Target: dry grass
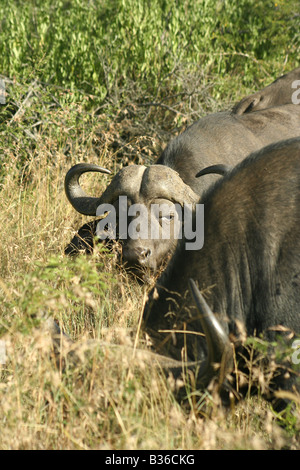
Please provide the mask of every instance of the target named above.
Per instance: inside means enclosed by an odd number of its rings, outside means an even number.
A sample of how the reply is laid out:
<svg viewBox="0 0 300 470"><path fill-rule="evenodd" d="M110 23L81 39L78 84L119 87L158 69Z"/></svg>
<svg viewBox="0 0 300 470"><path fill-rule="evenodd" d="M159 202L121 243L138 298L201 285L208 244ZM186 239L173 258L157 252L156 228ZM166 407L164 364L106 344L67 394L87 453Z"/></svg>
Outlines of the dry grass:
<svg viewBox="0 0 300 470"><path fill-rule="evenodd" d="M71 165L84 160L98 163L116 171L122 161L151 162L164 139L158 134L136 133L134 123L130 118L116 119L109 126L103 119L90 116L84 121L81 108L74 105L68 109L49 108L43 127L23 148L21 136L28 123L23 115L1 135L6 165L0 194L1 246L0 290L1 303L0 335L7 343L7 364L0 366L0 449L264 449L299 448L295 422L288 431L281 429L269 405L259 396L251 397L227 410L222 407L217 396L210 392L191 397L183 407L175 399L172 392L172 381L144 363L132 363L132 352L95 349L78 364L67 363L63 369L53 360L52 345L49 336L43 329L45 318L50 315L58 319L71 337L76 340L94 338L130 346L134 343L139 318L145 297L146 287L138 284L115 266L115 259L100 250L87 260L83 255L76 261L66 260L63 251L73 233L86 219L76 213L66 201L63 187L64 175ZM84 183L88 191L103 191L108 181L108 177L93 178L85 178ZM26 165L20 165L20 156L26 148ZM10 139L9 132L19 132L17 139ZM119 144L123 135L127 135L123 146Z"/></svg>
<svg viewBox="0 0 300 470"><path fill-rule="evenodd" d="M298 2L204 2L205 8L195 8L194 2L155 2L155 8L144 8L141 1L112 2L14 1L2 0L0 28L1 70L8 91L7 106L0 105L0 340L7 343L7 363L0 366L0 449L299 449L299 410L278 417L258 393L225 410L212 390L199 394L190 394L182 407L174 398L172 380L142 361L133 361L131 346L145 347L144 339L137 336L137 328L147 289L139 285L116 265L114 256L99 249L92 257L69 260L62 253L75 232L88 219L75 213L64 195L64 179L66 172L73 164L83 161L98 163L116 172L121 165L131 163L151 163L169 139L192 121L209 112L217 111L295 66L299 55ZM94 348L77 363L61 361L58 365L53 357L52 344L44 327L47 316L55 317L75 342L92 339L121 344L123 348ZM82 179L87 192L100 193L110 180L108 176L86 175ZM261 370L256 368L258 378L263 385Z"/></svg>

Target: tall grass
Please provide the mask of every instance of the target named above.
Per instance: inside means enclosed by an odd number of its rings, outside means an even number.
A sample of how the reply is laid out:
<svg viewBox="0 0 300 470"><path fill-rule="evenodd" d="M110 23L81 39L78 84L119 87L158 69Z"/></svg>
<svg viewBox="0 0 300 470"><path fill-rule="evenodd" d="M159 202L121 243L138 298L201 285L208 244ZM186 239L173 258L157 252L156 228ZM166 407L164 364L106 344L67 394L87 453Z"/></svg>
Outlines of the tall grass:
<svg viewBox="0 0 300 470"><path fill-rule="evenodd" d="M42 329L48 315L60 321L65 331L76 341L93 338L131 346L139 339L139 347L145 347L143 338L137 338L137 327L148 287L138 285L116 264L117 256L100 249L90 258L68 259L62 254L74 231L88 219L76 214L65 198L63 184L66 171L74 164L81 161L95 162L116 171L123 165L130 163L152 163L171 136L197 117L227 107L244 94L268 83L279 74L298 65L299 47L299 2L241 1L141 1L137 0L89 1L1 1L0 6L0 23L1 77L5 80L7 95L6 104L0 106L0 339L6 341L8 361L0 369L0 449L140 449L299 448L299 412L288 412L278 417L260 395L224 410L211 390L189 398L186 406L181 407L172 394L172 382L142 362L136 367L130 354L113 349L94 350L77 365L66 363L64 369L54 361L49 337ZM88 175L82 179L87 192L96 194L104 190L111 177Z"/></svg>

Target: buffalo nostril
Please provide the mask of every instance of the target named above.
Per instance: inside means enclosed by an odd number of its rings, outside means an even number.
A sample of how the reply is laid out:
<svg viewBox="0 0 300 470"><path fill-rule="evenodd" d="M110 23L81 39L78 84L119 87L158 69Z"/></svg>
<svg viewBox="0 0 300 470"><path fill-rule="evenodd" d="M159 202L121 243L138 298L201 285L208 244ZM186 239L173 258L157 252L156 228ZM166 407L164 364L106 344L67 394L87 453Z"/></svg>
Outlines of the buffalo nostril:
<svg viewBox="0 0 300 470"><path fill-rule="evenodd" d="M150 257L151 253L152 253L151 250L152 249L143 249L142 251L141 249L140 256L140 257L145 259L149 257Z"/></svg>
<svg viewBox="0 0 300 470"><path fill-rule="evenodd" d="M123 259L129 263L132 264L144 264L149 257L151 256L152 252L153 251L149 248L145 248L139 247L132 248L124 247L123 250Z"/></svg>

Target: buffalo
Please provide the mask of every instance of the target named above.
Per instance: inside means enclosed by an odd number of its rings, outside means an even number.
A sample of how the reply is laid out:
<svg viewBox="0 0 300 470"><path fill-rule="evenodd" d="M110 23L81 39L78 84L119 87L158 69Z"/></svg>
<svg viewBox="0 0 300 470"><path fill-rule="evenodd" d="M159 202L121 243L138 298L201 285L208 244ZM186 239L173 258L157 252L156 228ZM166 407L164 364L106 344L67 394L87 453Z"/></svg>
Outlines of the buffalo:
<svg viewBox="0 0 300 470"><path fill-rule="evenodd" d="M273 107L292 103L297 105L300 104L300 66L290 72L278 78L272 83L260 91L244 98L234 106L233 113L239 115Z"/></svg>
<svg viewBox="0 0 300 470"><path fill-rule="evenodd" d="M205 207L204 247L200 250L187 250L187 241L184 237L178 244L168 265L151 290L143 312L141 327L151 340L153 351L136 349L130 357L154 366L158 366L175 377L189 377L191 386L197 390L204 389L214 381L220 394L226 398L229 390L235 392L232 377L236 376L237 366L242 366L247 351L244 347L245 336L256 336L272 342L279 337L288 347L300 330L300 137L278 142L253 153L208 189L198 201ZM300 392L299 371L285 358L273 375L267 397L281 410L292 393ZM56 353L71 354L76 360L76 346L60 330L50 318L48 326L51 332ZM99 341L91 340L83 349L99 346ZM273 401L279 389L284 400ZM103 350L119 346L101 343ZM62 345L66 352L61 352Z"/></svg>
<svg viewBox="0 0 300 470"><path fill-rule="evenodd" d="M173 373L181 374L180 361L185 358L187 367L195 373L196 388L206 387L213 377L217 375L215 363L221 364L223 373L219 382L224 385L226 373L232 369L233 351L238 355L242 350L241 336L263 336L268 341L276 340L276 335L283 335L283 341L288 341L295 334L300 334L300 137L273 144L253 153L207 190L200 200L205 212L204 235L204 247L200 250L187 250L185 238L180 241L172 258L151 292L143 314L143 327L152 340L155 350L178 361L178 366L172 368ZM274 380L274 388L299 390L299 372L279 373Z"/></svg>
<svg viewBox="0 0 300 470"><path fill-rule="evenodd" d="M120 170L100 197L87 197L78 180L83 172L109 172L96 165L86 163L76 165L70 169L65 178L65 191L70 202L77 211L85 215L96 216L97 207L103 204L110 204L116 207L119 196L127 196L129 205L138 203L148 207L158 199L170 206L171 220L174 203L182 206L184 202L194 203L205 190L229 169L245 158L248 154L280 139L295 137L299 135L300 117L300 108L292 104L240 115L227 111L206 116L193 124L171 141L155 164L147 168L142 165L131 165ZM147 270L156 271L176 247L176 234L168 240L134 239L129 238L122 240L123 260L127 265L134 266L139 270ZM92 250L93 242L98 221L94 220L82 227L65 250L65 254L71 254L81 249ZM160 224L162 219L157 216L155 221L148 213L148 223ZM201 170L211 166L202 178L196 178L196 174ZM207 174L218 171L219 175Z"/></svg>

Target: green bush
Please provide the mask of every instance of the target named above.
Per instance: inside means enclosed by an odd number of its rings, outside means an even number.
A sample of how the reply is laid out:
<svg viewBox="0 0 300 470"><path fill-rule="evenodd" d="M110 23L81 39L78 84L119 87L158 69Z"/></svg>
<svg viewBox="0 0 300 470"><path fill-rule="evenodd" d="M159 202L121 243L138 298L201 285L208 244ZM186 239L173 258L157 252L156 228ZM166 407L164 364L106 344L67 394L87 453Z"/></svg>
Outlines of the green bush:
<svg viewBox="0 0 300 470"><path fill-rule="evenodd" d="M160 82L181 64L188 70L208 70L211 75L233 74L249 86L257 75L262 66L273 76L283 69L286 58L292 66L297 61L300 41L299 30L299 2L240 0L179 0L97 0L86 2L78 0L36 0L20 1L2 0L0 8L0 34L1 72L10 77L24 78L38 76L42 81L71 89L67 99L73 100L78 99L79 91L94 95L99 104L107 95L127 93L126 87L130 81L143 83L144 88L155 96ZM174 75L168 82L168 87L181 91ZM225 94L224 85L218 85L214 91L216 98Z"/></svg>

